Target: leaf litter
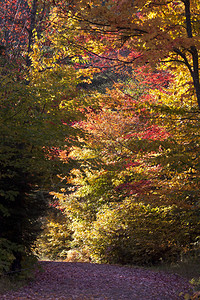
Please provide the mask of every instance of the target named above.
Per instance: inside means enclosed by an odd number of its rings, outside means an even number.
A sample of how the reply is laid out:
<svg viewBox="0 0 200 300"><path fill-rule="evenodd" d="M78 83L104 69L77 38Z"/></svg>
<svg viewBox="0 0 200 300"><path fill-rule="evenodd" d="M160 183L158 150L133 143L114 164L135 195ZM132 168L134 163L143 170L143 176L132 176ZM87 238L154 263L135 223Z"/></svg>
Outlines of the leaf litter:
<svg viewBox="0 0 200 300"><path fill-rule="evenodd" d="M162 271L154 271L136 267L100 264L69 262L41 261L40 264L43 268L42 272L38 270L35 276L35 280L16 291L9 291L0 296L2 300L26 300L30 299L35 300L102 300L172 300L184 299L184 295L191 292L192 288L188 281L176 274L167 273Z"/></svg>

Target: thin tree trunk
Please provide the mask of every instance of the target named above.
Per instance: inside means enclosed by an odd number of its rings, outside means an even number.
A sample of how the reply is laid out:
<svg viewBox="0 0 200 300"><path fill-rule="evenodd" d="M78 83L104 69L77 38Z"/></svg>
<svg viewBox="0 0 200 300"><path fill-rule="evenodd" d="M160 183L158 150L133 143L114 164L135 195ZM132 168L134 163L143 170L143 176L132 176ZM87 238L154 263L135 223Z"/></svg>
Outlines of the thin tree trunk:
<svg viewBox="0 0 200 300"><path fill-rule="evenodd" d="M193 62L193 71L192 76L193 80L196 93L199 109L200 109L200 87L199 70L199 63L198 52L195 46L192 46L191 49L192 56Z"/></svg>
<svg viewBox="0 0 200 300"><path fill-rule="evenodd" d="M31 65L31 61L29 57L29 53L30 54L33 41L33 31L35 27L36 23L36 19L37 5L38 0L33 0L32 4L31 15L31 20L29 32L28 47L27 53L26 64L29 67Z"/></svg>
<svg viewBox="0 0 200 300"><path fill-rule="evenodd" d="M192 70L190 70L190 72L192 76L194 86L197 98L197 100L199 108L200 110L200 87L199 68L199 62L198 51L196 47L195 46L191 46L189 52L191 53L192 57ZM183 2L185 6L186 27L187 33L188 38L192 38L193 36L192 30L191 15L190 0L185 0Z"/></svg>

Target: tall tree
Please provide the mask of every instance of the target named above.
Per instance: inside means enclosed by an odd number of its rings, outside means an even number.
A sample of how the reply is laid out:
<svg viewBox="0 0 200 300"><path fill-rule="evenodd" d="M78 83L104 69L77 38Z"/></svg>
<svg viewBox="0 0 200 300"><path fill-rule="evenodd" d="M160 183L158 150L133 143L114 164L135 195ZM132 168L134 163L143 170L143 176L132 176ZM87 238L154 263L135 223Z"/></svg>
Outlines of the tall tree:
<svg viewBox="0 0 200 300"><path fill-rule="evenodd" d="M199 53L200 49L199 34L199 1L182 0L176 1L172 0L156 1L158 0L146 1L131 1L127 0L121 1L114 1L110 0L106 1L95 0L88 3L86 0L79 3L72 1L61 1L56 3L62 13L67 13L66 7L72 12L75 18L79 20L83 29L93 35L94 39L103 41L104 44L115 49L128 49L128 54L125 58L119 51L117 56L107 57L117 64L123 62L127 64L151 63L153 65L161 64L170 68L176 68L177 65L181 64L185 65L192 80L190 84L193 88L199 108L200 106L200 90L199 67Z"/></svg>
<svg viewBox="0 0 200 300"><path fill-rule="evenodd" d="M3 40L0 58L1 95L0 108L0 126L1 130L0 147L0 163L1 167L0 176L0 201L0 225L1 229L0 238L0 272L14 272L20 270L27 259L32 253L32 247L41 227L41 220L48 206L48 192L58 181L57 175L67 174L75 163L70 159L64 164L60 161L59 156L61 149L67 152L72 143L78 143L79 129L72 128L70 124L80 116L74 104L82 99L80 91L76 87L79 81L77 72L72 65L66 65L61 69L54 59L50 69L43 63L37 65L42 49L37 49L38 43L34 44L33 27L30 41L30 34L24 37L19 30L20 47L16 49L17 37L13 34L12 26L8 28L10 34L7 42ZM11 20L11 25L16 29L16 16L20 11L20 4L18 0L18 8ZM37 16L37 11L33 12Z"/></svg>

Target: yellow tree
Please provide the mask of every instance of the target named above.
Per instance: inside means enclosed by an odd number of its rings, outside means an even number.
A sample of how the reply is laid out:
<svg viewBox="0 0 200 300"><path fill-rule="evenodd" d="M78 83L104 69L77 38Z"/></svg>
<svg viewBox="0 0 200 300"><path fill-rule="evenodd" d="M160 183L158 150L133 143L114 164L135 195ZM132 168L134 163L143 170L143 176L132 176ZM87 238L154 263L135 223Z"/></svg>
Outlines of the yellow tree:
<svg viewBox="0 0 200 300"><path fill-rule="evenodd" d="M196 96L198 105L200 108L200 90L199 67L199 54L200 48L199 31L200 27L199 22L199 11L200 5L198 0L180 0L176 1L172 0L139 0L135 1L123 0L110 0L104 1L98 0L77 2L63 0L62 4L56 3L62 13L70 10L75 18L79 20L82 27L86 32L90 32L94 39L104 41L105 45L112 46L113 49L128 49L128 54L125 58L122 52L119 51L116 57L111 59L117 63L124 62L129 64L136 63L150 63L154 65L161 63L173 68L180 64L184 64L192 79L191 85Z"/></svg>

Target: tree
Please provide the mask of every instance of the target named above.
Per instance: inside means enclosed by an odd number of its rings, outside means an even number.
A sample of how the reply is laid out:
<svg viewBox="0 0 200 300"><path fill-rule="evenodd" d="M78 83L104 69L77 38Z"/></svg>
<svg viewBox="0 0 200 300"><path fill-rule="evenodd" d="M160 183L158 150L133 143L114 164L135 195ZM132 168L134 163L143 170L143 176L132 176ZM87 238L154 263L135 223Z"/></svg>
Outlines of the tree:
<svg viewBox="0 0 200 300"><path fill-rule="evenodd" d="M83 114L77 109L83 102L82 92L76 88L85 72L77 70L77 63L71 59L67 59L73 52L69 46L64 52L54 32L54 40L50 38L53 28L47 29L47 22L52 16L49 12L49 2L34 0L30 2L12 0L14 1L3 1L0 11L0 26L2 30L1 57L1 101L0 106L1 142L1 204L0 208L1 236L0 254L2 263L0 267L0 272L14 272L20 270L26 258L34 252L32 248L37 236L40 232L44 214L49 206L49 192L52 188L56 189L56 185L62 185L57 177L67 176L70 169L77 164L70 156L64 164L60 158L67 155L71 146L80 144L79 138L82 134L80 129L72 127L73 122L78 120Z"/></svg>
<svg viewBox="0 0 200 300"><path fill-rule="evenodd" d="M199 160L198 153L199 137L198 128L199 116L190 109L189 102L184 106L180 104L179 95L177 101L174 101L173 78L164 73L165 81L160 74L147 72L146 68L143 68L143 72L135 70L127 84L116 84L113 90L107 91L106 95L96 95L99 100L99 107L88 109L87 119L75 125L83 128L88 132L86 146L82 148L75 148L70 155L83 160L84 174L77 170L73 170L69 180L74 186L74 193L68 195L67 190L54 194L59 200L58 206L62 209L71 221L72 238L71 247L87 252L94 262L144 264L156 264L162 261L177 261L182 256L189 252L194 250L199 234L199 191L198 187L199 173ZM135 84L140 81L140 90L135 90ZM178 93L182 94L183 90L179 89ZM94 99L94 94L90 97Z"/></svg>
<svg viewBox="0 0 200 300"><path fill-rule="evenodd" d="M1 39L1 44L5 46L6 53L12 58L18 59L23 64L30 66L31 62L29 58L29 54L31 50L33 42L34 33L35 31L39 34L43 31L48 22L49 14L49 6L48 2L44 1L36 0L31 1L23 0L14 0L10 1L4 0L6 1L0 1L1 6L0 11L0 17Z"/></svg>
<svg viewBox="0 0 200 300"><path fill-rule="evenodd" d="M74 18L79 20L83 29L91 34L95 40L101 40L107 48L120 49L128 49L128 54L125 58L120 51L114 53L113 57L107 56L108 60L112 60L116 65L120 63L130 64L143 64L162 65L173 68L181 64L185 65L192 79L190 83L194 90L199 108L200 106L200 90L199 67L199 51L200 47L199 38L199 22L198 17L199 5L198 1L183 0L177 1L133 1L101 1L97 0L92 2L82 1L79 3L63 1L55 3L63 14L67 12L66 8L73 13ZM91 50L85 45L84 49L95 53L95 49ZM105 58L106 54L103 53L99 56ZM178 77L178 70L176 74Z"/></svg>
<svg viewBox="0 0 200 300"><path fill-rule="evenodd" d="M66 165L59 158L62 150L66 153L72 144L78 144L78 136L82 134L79 129L72 128L70 124L80 116L73 105L70 96L74 98L81 93L75 89L79 79L76 72L72 66L66 66L63 71L65 78L63 83L62 71L58 67L50 71L37 72L35 67L29 74L29 84L27 84L27 72L19 68L18 61L10 60L8 56L3 52L0 58L1 68L1 87L0 120L1 136L0 143L1 155L0 161L1 169L0 196L1 200L0 211L1 240L0 249L1 263L0 268L0 272L16 272L20 270L32 254L32 248L37 236L40 233L43 217L48 207L49 190L59 184L58 175L67 174L76 163L69 158ZM65 99L66 94L69 98Z"/></svg>

